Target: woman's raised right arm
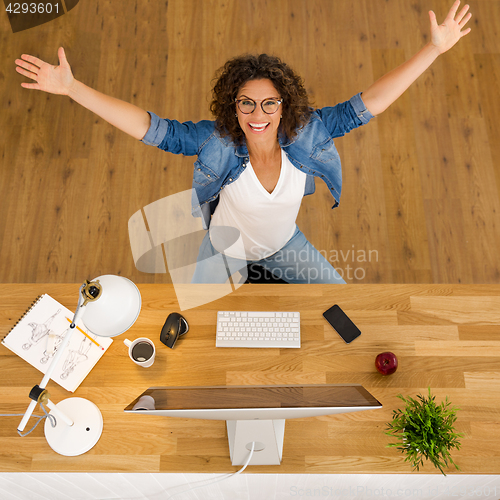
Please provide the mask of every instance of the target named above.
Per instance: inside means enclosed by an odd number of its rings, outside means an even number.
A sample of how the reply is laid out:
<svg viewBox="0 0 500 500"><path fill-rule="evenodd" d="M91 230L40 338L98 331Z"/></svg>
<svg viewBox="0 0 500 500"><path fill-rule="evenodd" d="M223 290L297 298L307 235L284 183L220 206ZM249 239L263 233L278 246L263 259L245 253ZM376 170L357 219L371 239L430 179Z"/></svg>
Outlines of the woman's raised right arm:
<svg viewBox="0 0 500 500"><path fill-rule="evenodd" d="M134 105L106 95L87 86L74 78L62 47L58 49L59 66L53 66L33 56L23 54L20 59L16 59L17 72L35 81L37 83L21 83L22 88L34 89L56 94L66 95L96 114L111 124L135 138L140 140L144 137L150 126L150 115L144 110Z"/></svg>

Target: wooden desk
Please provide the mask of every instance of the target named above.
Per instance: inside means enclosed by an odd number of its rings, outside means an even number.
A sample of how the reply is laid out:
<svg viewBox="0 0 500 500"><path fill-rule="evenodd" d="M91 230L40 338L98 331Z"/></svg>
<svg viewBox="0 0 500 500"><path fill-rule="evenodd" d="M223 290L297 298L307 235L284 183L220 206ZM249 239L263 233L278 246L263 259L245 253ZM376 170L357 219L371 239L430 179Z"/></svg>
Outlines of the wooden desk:
<svg viewBox="0 0 500 500"><path fill-rule="evenodd" d="M191 420L124 414L122 409L149 386L360 383L384 404L384 409L351 414L287 421L282 466L251 467L250 472L296 473L407 473L412 470L396 450L385 447L390 440L383 432L400 400L395 396L400 393L413 396L430 386L439 401L448 395L453 404L461 408L457 422L458 429L465 434L461 450L452 454L462 473L500 474L500 285L365 285L343 286L313 285L245 285L232 294L211 303L183 312L190 324L190 332L171 350L159 343L159 331L168 313L179 309L172 285L139 285L143 301L141 314L133 329L117 338L74 395L90 399L98 405L104 416L104 432L98 444L87 454L72 458L59 456L49 448L43 437L43 423L29 436L22 438L15 432L21 417L3 417L0 429L0 471L226 472L239 469L231 466L224 422ZM216 349L214 327L218 309L277 310L300 310L302 322L302 349ZM75 309L79 284L2 284L0 288L0 335L5 335L37 295L48 293L69 308ZM0 350L0 413L23 413L27 407L29 389L41 380L40 373L2 346ZM322 318L322 312L337 302L362 330L362 336L347 346ZM129 360L123 338L150 337L156 344L157 356L154 366L146 370L136 366ZM379 376L374 367L375 355L386 350L396 352L400 362L399 371L388 377ZM55 403L71 395L51 381L49 388ZM421 473L439 473L428 463Z"/></svg>

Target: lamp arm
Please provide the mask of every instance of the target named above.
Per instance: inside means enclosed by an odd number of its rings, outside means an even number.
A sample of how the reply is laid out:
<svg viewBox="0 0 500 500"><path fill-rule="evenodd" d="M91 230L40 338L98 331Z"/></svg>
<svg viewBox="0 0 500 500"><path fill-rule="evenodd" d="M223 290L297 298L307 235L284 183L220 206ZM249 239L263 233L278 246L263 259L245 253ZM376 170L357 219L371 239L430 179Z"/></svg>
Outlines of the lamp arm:
<svg viewBox="0 0 500 500"><path fill-rule="evenodd" d="M72 419L70 418L65 414L49 399L46 404L47 406L55 416L55 417L60 419L69 426L72 426L74 423Z"/></svg>
<svg viewBox="0 0 500 500"><path fill-rule="evenodd" d="M85 283L81 285L79 292L79 298L75 312L73 319L70 326L71 328L75 328L77 323L81 318L85 310L82 306L82 292L86 284Z"/></svg>
<svg viewBox="0 0 500 500"><path fill-rule="evenodd" d="M52 374L68 344L76 328L76 325L85 311L85 307L81 307L81 292L84 285L82 285L80 289L79 299L73 320L67 332L57 350L38 388L44 390L50 380ZM18 431L22 432L23 431L37 404L38 400L33 400L26 411L18 428Z"/></svg>
<svg viewBox="0 0 500 500"><path fill-rule="evenodd" d="M19 432L23 432L26 426L28 421L36 407L37 403L37 401L32 400L25 413L22 420L17 429Z"/></svg>
<svg viewBox="0 0 500 500"><path fill-rule="evenodd" d="M38 387L41 389L45 389L46 386L50 380L51 375L58 363L76 327L72 328L70 326L61 344L59 345L51 363L41 382ZM25 427L35 408L38 401L32 400L18 428L18 431L22 432Z"/></svg>

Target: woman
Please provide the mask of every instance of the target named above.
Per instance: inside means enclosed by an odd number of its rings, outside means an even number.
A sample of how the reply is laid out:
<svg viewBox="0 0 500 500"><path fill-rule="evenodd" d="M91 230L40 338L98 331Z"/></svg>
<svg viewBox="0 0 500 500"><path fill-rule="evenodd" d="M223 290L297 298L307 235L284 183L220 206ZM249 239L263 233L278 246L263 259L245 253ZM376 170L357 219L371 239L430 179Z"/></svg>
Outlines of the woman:
<svg viewBox="0 0 500 500"><path fill-rule="evenodd" d="M367 122L394 102L431 63L471 30L464 28L471 17L466 4L457 15L460 0L456 0L443 23L438 26L435 14L430 11L431 39L417 54L370 86L367 90L332 108L310 109L305 90L299 77L285 64L277 58L265 55L240 57L228 61L221 70L213 92L211 108L216 120L196 123L162 119L135 106L97 92L74 79L63 49L58 49L59 66L52 66L32 56L22 55L16 62L18 72L36 82L21 84L26 88L67 95L120 129L145 143L173 153L198 156L193 176L194 212L203 216L206 227L210 227L202 243L193 282L212 283L225 282L236 270L245 269L248 262L256 262L290 283L345 283L328 261L310 244L295 224L302 197L314 191L314 176L325 181L334 198L334 207L338 204L341 188L340 160L332 140Z"/></svg>

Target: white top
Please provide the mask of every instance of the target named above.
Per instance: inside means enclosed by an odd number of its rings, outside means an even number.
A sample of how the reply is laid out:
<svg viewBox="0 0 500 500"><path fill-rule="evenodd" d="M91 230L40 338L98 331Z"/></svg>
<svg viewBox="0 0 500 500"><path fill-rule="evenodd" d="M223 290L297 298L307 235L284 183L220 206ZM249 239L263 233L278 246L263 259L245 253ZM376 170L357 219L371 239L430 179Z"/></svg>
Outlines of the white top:
<svg viewBox="0 0 500 500"><path fill-rule="evenodd" d="M292 236L295 230L295 222L305 190L306 175L291 164L285 152L281 149L281 169L279 179L271 194L262 186L249 161L247 167L236 181L224 188L220 193L220 200L213 215L210 227L210 236L212 244L217 251L222 252L231 257L250 260L259 260L275 253L283 247ZM214 229L222 226L235 228L240 231L241 239L228 247L222 242L223 238L219 238L220 230Z"/></svg>

